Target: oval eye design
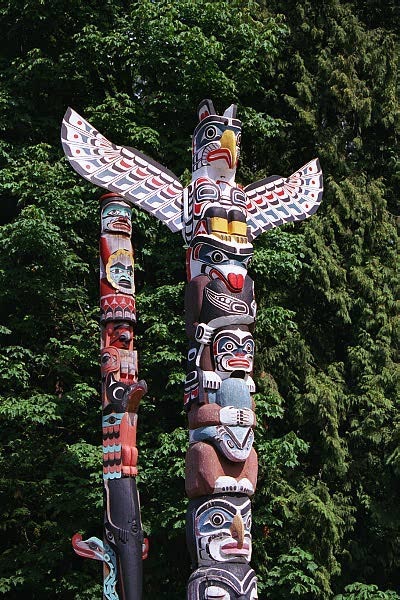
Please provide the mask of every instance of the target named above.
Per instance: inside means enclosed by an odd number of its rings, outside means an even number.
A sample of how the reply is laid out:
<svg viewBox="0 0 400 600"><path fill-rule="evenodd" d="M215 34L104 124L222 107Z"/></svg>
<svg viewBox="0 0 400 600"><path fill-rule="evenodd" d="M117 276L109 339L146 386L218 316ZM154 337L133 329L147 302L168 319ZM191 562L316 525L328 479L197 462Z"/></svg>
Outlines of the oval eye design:
<svg viewBox="0 0 400 600"><path fill-rule="evenodd" d="M252 257L248 257L241 261L243 265L247 268L251 264L252 260Z"/></svg>
<svg viewBox="0 0 400 600"><path fill-rule="evenodd" d="M207 140L211 140L215 138L218 134L219 133L217 128L215 126L211 125L205 129L204 136Z"/></svg>
<svg viewBox="0 0 400 600"><path fill-rule="evenodd" d="M101 363L104 365L108 363L108 362L111 358L111 354L108 352L104 352L101 357Z"/></svg>
<svg viewBox="0 0 400 600"><path fill-rule="evenodd" d="M248 341L250 342L247 342L244 349L245 349L246 353L250 354L253 353L254 349L252 342Z"/></svg>
<svg viewBox="0 0 400 600"><path fill-rule="evenodd" d="M235 345L232 341L228 341L222 346L221 350L229 352L233 351L235 349Z"/></svg>
<svg viewBox="0 0 400 600"><path fill-rule="evenodd" d="M213 263L217 264L222 262L226 260L228 260L225 254L218 250L211 252L211 259Z"/></svg>
<svg viewBox="0 0 400 600"><path fill-rule="evenodd" d="M89 548L93 550L100 550L100 549L97 543L93 541L90 541L88 544Z"/></svg>
<svg viewBox="0 0 400 600"><path fill-rule="evenodd" d="M245 525L247 530L249 531L251 530L252 522L252 518L251 514L250 514L247 519Z"/></svg>
<svg viewBox="0 0 400 600"><path fill-rule="evenodd" d="M117 423L117 419L114 416L110 415L103 418L103 426L105 427L116 424Z"/></svg>
<svg viewBox="0 0 400 600"><path fill-rule="evenodd" d="M211 522L214 526L219 527L223 524L225 523L225 518L222 513L216 512L211 517Z"/></svg>
<svg viewBox="0 0 400 600"><path fill-rule="evenodd" d="M236 138L236 142L238 146L240 145L241 141L241 133L238 133L237 137Z"/></svg>

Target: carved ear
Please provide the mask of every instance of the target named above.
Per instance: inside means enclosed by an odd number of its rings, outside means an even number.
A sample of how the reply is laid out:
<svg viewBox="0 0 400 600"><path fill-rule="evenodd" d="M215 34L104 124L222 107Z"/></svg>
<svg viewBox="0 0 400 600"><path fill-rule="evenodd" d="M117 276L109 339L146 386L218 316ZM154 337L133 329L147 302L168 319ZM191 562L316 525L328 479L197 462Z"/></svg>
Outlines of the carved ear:
<svg viewBox="0 0 400 600"><path fill-rule="evenodd" d="M208 116L216 114L215 109L213 103L210 99L205 99L199 104L198 111L199 121L201 121Z"/></svg>
<svg viewBox="0 0 400 600"><path fill-rule="evenodd" d="M236 118L237 106L238 105L232 104L227 108L223 114L224 117L230 118L232 119Z"/></svg>

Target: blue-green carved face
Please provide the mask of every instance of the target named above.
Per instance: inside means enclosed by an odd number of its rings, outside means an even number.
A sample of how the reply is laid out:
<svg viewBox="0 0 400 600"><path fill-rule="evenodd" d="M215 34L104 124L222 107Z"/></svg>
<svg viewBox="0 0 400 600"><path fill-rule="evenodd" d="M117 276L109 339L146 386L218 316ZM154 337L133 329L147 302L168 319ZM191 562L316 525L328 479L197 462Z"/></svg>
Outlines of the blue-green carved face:
<svg viewBox="0 0 400 600"><path fill-rule="evenodd" d="M132 232L131 219L131 208L126 204L122 202L113 202L106 205L102 212L101 218L102 224L102 231L107 232L122 233L130 236Z"/></svg>
<svg viewBox="0 0 400 600"><path fill-rule="evenodd" d="M199 565L211 564L215 561L222 562L249 562L251 557L251 504L249 498L241 496L229 499L215 498L204 503L197 509L194 520L194 527Z"/></svg>
<svg viewBox="0 0 400 600"><path fill-rule="evenodd" d="M110 267L110 272L113 280L119 287L126 288L128 291L131 287L133 282L133 268L129 265L125 265L120 262L118 262Z"/></svg>
<svg viewBox="0 0 400 600"><path fill-rule="evenodd" d="M134 271L133 256L128 250L120 249L112 254L109 259L106 267L107 279L111 285L119 291L129 294L134 294Z"/></svg>

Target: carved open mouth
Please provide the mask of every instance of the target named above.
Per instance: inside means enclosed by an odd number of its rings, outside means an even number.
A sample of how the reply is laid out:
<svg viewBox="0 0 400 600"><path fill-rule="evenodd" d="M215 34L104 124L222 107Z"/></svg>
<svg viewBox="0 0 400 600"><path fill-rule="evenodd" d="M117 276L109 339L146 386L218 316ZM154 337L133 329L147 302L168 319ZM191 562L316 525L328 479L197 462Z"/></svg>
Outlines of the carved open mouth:
<svg viewBox="0 0 400 600"><path fill-rule="evenodd" d="M124 288L129 289L131 288L131 280L127 278L123 277L121 277L118 281L119 286Z"/></svg>
<svg viewBox="0 0 400 600"><path fill-rule="evenodd" d="M208 153L207 158L207 159L209 163L220 160L225 160L229 168L232 168L232 156L230 150L226 148L219 148L221 149L212 150Z"/></svg>
<svg viewBox="0 0 400 600"><path fill-rule="evenodd" d="M114 229L123 230L129 233L131 228L128 219L123 218L119 218L111 222L111 228Z"/></svg>
<svg viewBox="0 0 400 600"><path fill-rule="evenodd" d="M229 542L221 547L221 551L225 554L240 555L248 555L249 553L249 544L245 543L243 544L242 548L239 548L237 542Z"/></svg>
<svg viewBox="0 0 400 600"><path fill-rule="evenodd" d="M243 358L232 358L227 361L228 366L232 368L241 368L245 369L249 368L249 361Z"/></svg>

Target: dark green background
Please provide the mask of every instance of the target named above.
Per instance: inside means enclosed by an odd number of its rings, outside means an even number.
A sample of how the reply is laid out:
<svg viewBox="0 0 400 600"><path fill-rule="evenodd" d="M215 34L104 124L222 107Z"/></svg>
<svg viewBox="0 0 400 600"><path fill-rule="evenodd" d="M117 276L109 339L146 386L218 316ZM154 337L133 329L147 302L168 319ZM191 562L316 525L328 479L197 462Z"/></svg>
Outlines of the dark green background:
<svg viewBox="0 0 400 600"><path fill-rule="evenodd" d="M235 101L243 124L242 158L237 180L244 185L274 173L287 176L316 155L320 158L326 181L323 205L313 219L268 233L257 239L251 275L255 279L258 308L256 373L258 416L256 442L260 463L260 477L253 510L254 567L259 576L260 599L399 599L400 439L398 342L399 338L397 205L399 178L399 10L397 0L211 1L37 0L4 0L0 5L1 46L0 55L0 216L0 344L0 429L1 449L0 594L9 599L62 599L93 600L101 598L101 565L75 556L69 540L74 533L101 536L102 504L98 337L98 189L83 181L66 163L59 140L60 121L69 104L114 142L134 146L169 167L187 184L191 168L190 136L196 124L196 107L201 98L211 97L220 112ZM148 215L133 211L141 374L150 386L139 413L140 488L144 526L150 537L150 558L144 563L146 599L183 600L190 569L184 538L185 497L183 461L188 438L181 400L186 342L183 321L184 255L181 238Z"/></svg>

